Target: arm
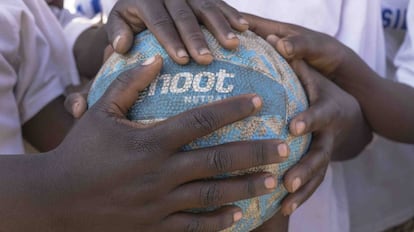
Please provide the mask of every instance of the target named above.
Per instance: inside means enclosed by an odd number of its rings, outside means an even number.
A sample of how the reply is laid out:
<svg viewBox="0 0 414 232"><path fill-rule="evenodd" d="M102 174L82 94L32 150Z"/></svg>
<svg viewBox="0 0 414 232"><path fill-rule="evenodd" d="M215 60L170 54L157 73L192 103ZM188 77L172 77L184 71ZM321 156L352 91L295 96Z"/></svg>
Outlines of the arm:
<svg viewBox="0 0 414 232"><path fill-rule="evenodd" d="M414 98L414 88L404 84L381 78L372 70L353 52L348 50L348 54L333 80L340 86L355 97L359 103L369 124L375 132L390 139L407 143L414 143L414 109L412 101Z"/></svg>
<svg viewBox="0 0 414 232"><path fill-rule="evenodd" d="M285 174L284 183L286 188L291 194L286 197L282 204L282 212L289 215L306 200L317 188L322 181L324 177L327 166L331 160L346 160L354 157L372 140L372 133L366 122L359 105L354 98L340 89L331 82L322 76L321 74L310 68L303 62L296 61L291 63L295 71L302 82L309 98L310 106L308 110L296 116L290 123L290 132L294 135L298 136L307 133L313 133L313 140L310 148L308 152L297 165L293 167ZM250 15L244 13L244 17L249 23L250 29L264 38L268 37L275 34L280 36L281 33L296 35L296 31L290 30L283 31L278 22L273 21ZM336 59L327 59L326 70L322 70L323 75L328 75L331 71L331 67L336 65ZM314 58L314 64L318 65L320 61ZM278 45L283 46L284 44L279 40ZM341 53L331 53L339 57ZM290 56L284 56L291 60Z"/></svg>
<svg viewBox="0 0 414 232"><path fill-rule="evenodd" d="M64 107L64 96L59 96L48 104L38 113L24 124L22 128L23 137L32 145L39 151L43 152L52 150L56 148L62 141L72 127L75 121L71 114L66 111Z"/></svg>
<svg viewBox="0 0 414 232"><path fill-rule="evenodd" d="M346 91L356 98L361 107L368 124L375 132L388 138L402 142L414 143L414 137L412 132L414 128L414 109L411 103L408 99L414 99L414 89L406 85L386 80L380 77L361 60L358 55L335 39L326 35L297 26L271 21L266 21L261 25L257 24L263 20L261 19L250 15L252 21L256 22L256 32L267 38L286 59L303 59L309 64L317 69L328 77Z"/></svg>
<svg viewBox="0 0 414 232"><path fill-rule="evenodd" d="M275 177L267 173L260 173L222 180L211 180L212 176L256 166L286 161L287 160L269 148L283 143L276 140L231 143L182 153L180 147L221 127L249 116L261 109L261 99L254 95L244 95L194 109L156 124L143 125L127 120L125 115L136 100L138 92L142 91L158 74L162 65L162 59L158 57L150 60L143 65L121 74L100 99L79 121L64 140L55 150L37 155L0 156L0 227L6 231L86 231L91 232L126 231L218 231L230 226L243 216L239 208L232 206L225 206L209 213L188 213L186 209L216 206L269 193L277 186ZM218 154L213 164L211 154ZM266 158L255 159L256 154ZM230 188L241 191L225 191ZM228 154L224 160L222 154Z"/></svg>

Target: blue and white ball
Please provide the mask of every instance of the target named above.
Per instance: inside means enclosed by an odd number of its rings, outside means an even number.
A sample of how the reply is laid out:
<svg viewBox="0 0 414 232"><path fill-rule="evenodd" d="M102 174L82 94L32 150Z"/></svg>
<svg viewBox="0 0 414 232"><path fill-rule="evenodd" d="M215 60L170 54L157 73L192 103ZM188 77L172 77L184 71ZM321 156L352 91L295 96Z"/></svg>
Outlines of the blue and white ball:
<svg viewBox="0 0 414 232"><path fill-rule="evenodd" d="M100 71L91 89L88 100L89 105L93 105L101 96L115 78L121 73L141 63L159 53L164 58L164 66L157 79L148 87L146 91L140 94L140 98L130 110L128 116L130 120L145 123L150 123L160 121L200 105L241 94L256 93L263 98L263 108L259 113L246 119L227 126L209 135L194 141L183 149L188 150L242 140L277 139L285 140L290 147L291 152L288 161L283 163L253 168L235 173L230 173L226 176L240 175L253 172L264 171L275 173L279 178L279 185L273 193L259 197L234 203L243 209L244 218L227 231L249 231L259 226L279 210L281 201L287 192L281 183L283 175L290 167L298 161L307 150L312 136L293 137L288 130L288 123L296 115L308 108L307 98L301 85L291 68L281 56L265 41L250 31L239 34L240 45L237 49L232 51L222 48L216 40L207 30L203 29L207 41L215 59L211 65L203 66L191 61L188 65L182 66L174 63L150 32L146 31L136 36L133 49L126 55L113 54Z"/></svg>

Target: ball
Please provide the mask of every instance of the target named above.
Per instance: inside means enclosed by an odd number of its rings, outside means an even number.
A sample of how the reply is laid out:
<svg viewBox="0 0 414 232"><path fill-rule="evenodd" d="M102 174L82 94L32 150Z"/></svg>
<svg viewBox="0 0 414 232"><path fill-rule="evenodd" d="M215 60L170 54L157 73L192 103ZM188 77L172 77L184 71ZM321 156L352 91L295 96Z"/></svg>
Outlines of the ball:
<svg viewBox="0 0 414 232"><path fill-rule="evenodd" d="M149 31L145 31L136 36L133 48L125 55L113 54L102 67L91 88L88 99L88 104L92 105L100 98L111 83L119 74L133 67L158 54L164 58L164 65L159 75L142 94L128 113L128 119L142 123L151 123L163 120L195 107L226 98L243 94L256 93L263 98L263 108L255 115L222 128L204 137L195 140L182 149L187 150L211 146L237 141L268 139L280 139L286 141L290 148L290 155L287 161L282 163L258 167L227 174L218 178L240 175L247 173L266 171L276 174L279 180L276 190L269 194L251 199L234 202L234 204L242 208L244 217L232 227L225 231L249 231L257 227L272 216L279 210L281 201L287 192L282 183L283 174L294 164L298 161L307 150L311 139L310 135L295 137L289 133L288 124L291 119L300 112L306 110L308 106L307 97L298 79L286 61L268 43L252 32L249 31L237 34L240 40L240 46L234 50L227 50L221 47L213 35L203 28L203 32L215 60L209 65L199 65L192 61L186 65L178 65L169 56L153 35Z"/></svg>

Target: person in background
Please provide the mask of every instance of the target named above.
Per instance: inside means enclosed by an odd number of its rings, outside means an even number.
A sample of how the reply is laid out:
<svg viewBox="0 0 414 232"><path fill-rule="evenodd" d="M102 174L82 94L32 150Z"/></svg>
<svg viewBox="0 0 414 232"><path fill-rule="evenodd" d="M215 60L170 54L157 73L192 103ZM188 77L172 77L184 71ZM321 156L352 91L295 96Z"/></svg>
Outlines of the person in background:
<svg viewBox="0 0 414 232"><path fill-rule="evenodd" d="M71 13L63 7L65 2L62 0L46 0L51 10L58 20L62 27L65 35L66 43L73 52L77 66L78 72L82 79L89 80L95 76L102 64L104 55L104 51L108 44L108 42L104 25L98 20L91 20L79 14Z"/></svg>
<svg viewBox="0 0 414 232"><path fill-rule="evenodd" d="M303 1L299 4L294 1L275 0L271 1L259 0L253 4L245 1L225 0L232 6L241 11L260 16L264 18L296 24L334 36L352 49L360 56L377 72L383 74L385 70L385 55L380 17L380 1L322 0ZM316 125L307 122L304 116L303 132L313 132L314 138L313 146L318 144L331 161L337 161L349 159L358 155L370 140L363 136L367 125L363 118L361 109L355 98L351 96L327 80L323 79L316 82L311 82L306 86L312 107L321 106L324 110L314 110L314 117L318 117L321 123ZM348 185L343 164L348 162L330 162L327 172L311 170L319 176L324 176L323 182L316 191L290 218L289 230L295 232L307 231L330 232L343 232L353 231L350 205L347 192L353 187ZM299 187L306 188L307 175L299 176L289 175L289 171L284 179L291 183L287 189L291 192L298 191ZM257 32L263 24L253 25L249 20L250 29ZM358 165L354 165L352 169L361 168L367 164L363 162ZM307 159L311 160L318 155L310 153ZM300 180L293 186L293 180L297 178ZM315 144L315 139L322 142Z"/></svg>
<svg viewBox="0 0 414 232"><path fill-rule="evenodd" d="M413 175L414 151L414 145L393 142L377 135L374 140L356 160L343 163L346 191L348 200L350 220L350 231L383 231L405 222L414 216L414 192L413 183L409 177ZM387 50L387 79L405 84L412 85L411 57L413 53L411 52L412 36L410 30L411 23L410 18L414 15L414 10L407 9L413 5L407 1L382 1L382 12ZM373 96L361 97L361 92L366 90L352 81L346 82L347 88L352 88L348 85L352 83L354 88L359 88L359 98L367 101L375 97L377 103L381 103L378 109L384 109L381 116L396 117L403 117L399 119L392 119L383 124L376 122L375 125L396 132L395 128L407 118L411 120L410 115L411 105L409 87L388 81L376 81L382 88L401 88L400 94L406 93L405 97L387 90L388 94L377 94ZM290 39L297 43L286 48L298 49L298 56L303 56L308 63L314 59L313 64L320 68L321 60L315 59L320 55L330 56L329 66L333 67L338 63L340 51L336 51L328 46L320 48L321 38L309 36L308 51L301 53L299 48L305 44L302 40L295 41L295 36L300 33L292 26L289 30ZM382 129L378 132L402 142L410 142L410 124L406 124L398 128L398 133L406 132L404 137L396 136ZM268 25L268 30L260 30L260 26L267 23L262 23L256 27L265 37L272 33L281 34L281 27ZM412 222L408 221L407 225L397 226L395 230L412 231ZM381 105L392 100L400 101L399 105ZM372 76L376 75L364 67L365 73ZM307 81L313 80L305 77L313 72L308 71L303 75ZM325 74L332 72L332 68L321 70ZM377 117L378 115L367 112L367 117ZM374 80L379 78L362 78L357 80ZM375 85L369 87L370 94L375 94L371 91ZM396 107L391 110L385 110L385 107ZM280 48L286 39L279 43ZM352 70L359 70L356 65ZM354 77L361 77L356 72ZM388 115L384 112L394 112ZM362 103L363 108L367 103ZM378 100L381 96L384 100ZM403 126L407 130L401 130ZM408 15L406 20L404 14Z"/></svg>
<svg viewBox="0 0 414 232"><path fill-rule="evenodd" d="M118 0L76 0L73 7L75 8L77 13L91 19L96 17L100 18L104 22L106 22L108 16L111 10L117 1Z"/></svg>

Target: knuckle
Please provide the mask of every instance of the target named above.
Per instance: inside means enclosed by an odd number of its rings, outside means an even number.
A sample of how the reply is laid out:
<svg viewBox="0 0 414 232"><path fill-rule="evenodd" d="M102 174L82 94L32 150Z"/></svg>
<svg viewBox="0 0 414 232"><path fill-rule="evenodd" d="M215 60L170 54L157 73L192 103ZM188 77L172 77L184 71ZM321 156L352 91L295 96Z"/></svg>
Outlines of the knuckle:
<svg viewBox="0 0 414 232"><path fill-rule="evenodd" d="M193 7L193 9L196 14L200 14L202 15L210 12L214 12L216 6L215 1L207 0L192 0L191 3L191 4Z"/></svg>
<svg viewBox="0 0 414 232"><path fill-rule="evenodd" d="M120 90L125 89L130 85L131 80L134 76L134 72L131 69L124 72L116 78L116 85Z"/></svg>
<svg viewBox="0 0 414 232"><path fill-rule="evenodd" d="M200 220L201 219L195 219L197 220L192 220L187 226L185 230L185 231L190 232L197 232L204 231L204 229L203 225Z"/></svg>
<svg viewBox="0 0 414 232"><path fill-rule="evenodd" d="M256 143L253 145L252 152L252 157L251 162L252 166L256 166L265 165L268 161L268 159L266 155L267 154L267 150L268 148L262 143Z"/></svg>
<svg viewBox="0 0 414 232"><path fill-rule="evenodd" d="M152 25L155 29L159 29L160 30L164 28L170 28L174 27L173 21L166 15L164 14L162 14L158 16L160 17L154 18L152 21L151 19Z"/></svg>
<svg viewBox="0 0 414 232"><path fill-rule="evenodd" d="M200 194L200 202L203 208L204 207L217 206L222 201L223 197L223 193L220 189L218 184L214 183L215 184L211 184L201 189Z"/></svg>
<svg viewBox="0 0 414 232"><path fill-rule="evenodd" d="M245 183L245 191L249 197L255 197L257 194L257 190L254 182L252 178L248 178L250 179Z"/></svg>
<svg viewBox="0 0 414 232"><path fill-rule="evenodd" d="M302 165L304 172L305 175L303 176L307 176L310 177L314 176L317 170L316 164L315 166L313 163L306 163L308 162L304 163L306 162L302 163Z"/></svg>
<svg viewBox="0 0 414 232"><path fill-rule="evenodd" d="M213 150L207 154L207 164L209 168L209 169L222 173L228 170L230 170L233 165L232 159L229 153L226 152L222 150Z"/></svg>
<svg viewBox="0 0 414 232"><path fill-rule="evenodd" d="M205 38L201 31L197 31L199 32L195 32L189 33L185 36L188 41L192 41L201 42L205 41Z"/></svg>
<svg viewBox="0 0 414 232"><path fill-rule="evenodd" d="M215 7L215 3L211 2L213 1L207 0L201 0L200 3L200 9L209 11L214 9Z"/></svg>
<svg viewBox="0 0 414 232"><path fill-rule="evenodd" d="M175 21L183 22L188 21L188 20L193 19L194 16L192 12L188 10L182 9L178 9L172 13L172 16Z"/></svg>
<svg viewBox="0 0 414 232"><path fill-rule="evenodd" d="M205 132L209 132L214 130L214 129L218 127L219 123L218 117L212 112L211 111L207 111L195 110L191 116L190 121L192 125L191 126L201 130Z"/></svg>

